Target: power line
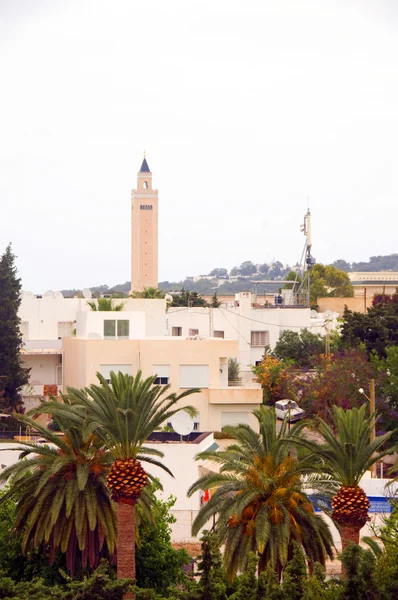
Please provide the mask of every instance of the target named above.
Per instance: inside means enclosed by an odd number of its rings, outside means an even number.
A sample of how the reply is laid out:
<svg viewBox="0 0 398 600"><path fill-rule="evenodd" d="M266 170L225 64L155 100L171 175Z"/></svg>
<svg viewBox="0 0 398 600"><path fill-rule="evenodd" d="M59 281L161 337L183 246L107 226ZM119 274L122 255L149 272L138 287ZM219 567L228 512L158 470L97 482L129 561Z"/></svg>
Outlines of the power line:
<svg viewBox="0 0 398 600"><path fill-rule="evenodd" d="M231 326L238 334L243 340L246 344L250 345L250 344L243 336L239 331L231 322L226 316L226 315L221 312L221 313L226 320ZM220 307L218 307L218 310L220 310ZM228 311L231 312L233 311ZM231 313L234 314L236 313ZM226 310L225 308L224 310Z"/></svg>
<svg viewBox="0 0 398 600"><path fill-rule="evenodd" d="M279 324L275 323L268 323L264 321L257 320L247 316L235 313L223 307L224 310L245 319L258 323L265 325L274 326L280 326ZM285 329L291 329L295 328L299 329L303 329L303 327L299 325L290 325ZM301 310L296 308L293 310Z"/></svg>

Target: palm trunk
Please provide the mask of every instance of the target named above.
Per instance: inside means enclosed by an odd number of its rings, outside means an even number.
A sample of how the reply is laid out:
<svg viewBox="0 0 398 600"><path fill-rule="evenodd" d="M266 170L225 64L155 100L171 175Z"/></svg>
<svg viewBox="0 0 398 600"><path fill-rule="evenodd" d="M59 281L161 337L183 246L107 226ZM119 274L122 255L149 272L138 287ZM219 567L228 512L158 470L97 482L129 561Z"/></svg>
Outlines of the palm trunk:
<svg viewBox="0 0 398 600"><path fill-rule="evenodd" d="M340 525L341 533L342 551L352 542L358 545L360 538L360 531L362 527L361 525L345 523Z"/></svg>
<svg viewBox="0 0 398 600"><path fill-rule="evenodd" d="M132 505L117 502L117 521L118 527L117 550L117 578L129 578L135 580L136 575L135 556L135 548L136 508L135 503ZM134 598L134 594L129 593L124 596L125 599L130 598Z"/></svg>
<svg viewBox="0 0 398 600"><path fill-rule="evenodd" d="M359 544L360 535L360 531L363 526L352 524L344 524L340 524L341 535L342 547L343 552L347 546L351 543ZM347 573L345 568L342 563L342 568L341 573L343 580L347 580Z"/></svg>

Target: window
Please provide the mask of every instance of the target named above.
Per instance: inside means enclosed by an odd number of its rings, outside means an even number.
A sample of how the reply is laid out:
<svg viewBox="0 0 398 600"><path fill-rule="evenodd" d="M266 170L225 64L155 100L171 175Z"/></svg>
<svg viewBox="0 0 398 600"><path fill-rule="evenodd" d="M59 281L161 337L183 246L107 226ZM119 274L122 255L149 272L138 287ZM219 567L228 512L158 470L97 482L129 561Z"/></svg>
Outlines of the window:
<svg viewBox="0 0 398 600"><path fill-rule="evenodd" d="M221 412L221 428L228 426L236 426L240 424L244 424L249 425L249 412Z"/></svg>
<svg viewBox="0 0 398 600"><path fill-rule="evenodd" d="M108 383L110 383L110 374L112 371L116 373L120 372L124 374L132 375L132 364L99 364L99 370L100 374L105 378Z"/></svg>
<svg viewBox="0 0 398 600"><path fill-rule="evenodd" d="M170 365L153 365L152 370L153 375L157 375L155 382L155 384L160 385L166 385L169 383L170 377Z"/></svg>
<svg viewBox="0 0 398 600"><path fill-rule="evenodd" d="M198 336L199 334L199 330L197 329L189 329L189 335L190 337L194 336Z"/></svg>
<svg viewBox="0 0 398 600"><path fill-rule="evenodd" d="M224 331L219 330L215 330L214 329L213 334L215 338L219 338L224 339Z"/></svg>
<svg viewBox="0 0 398 600"><path fill-rule="evenodd" d="M144 181L143 186L144 189L148 189L148 182L146 181Z"/></svg>
<svg viewBox="0 0 398 600"><path fill-rule="evenodd" d="M180 365L179 374L179 388L191 388L195 387L200 388L208 388L209 386L208 382L209 378L208 370L209 370L208 365Z"/></svg>
<svg viewBox="0 0 398 600"><path fill-rule="evenodd" d="M129 320L117 320L117 335L118 339L129 339Z"/></svg>
<svg viewBox="0 0 398 600"><path fill-rule="evenodd" d="M140 210L153 210L153 206L151 205L142 205L141 203L140 208Z"/></svg>
<svg viewBox="0 0 398 600"><path fill-rule="evenodd" d="M72 321L69 321L65 322L58 322L58 339L68 337L72 337L75 327L75 323Z"/></svg>
<svg viewBox="0 0 398 600"><path fill-rule="evenodd" d="M116 337L116 320L104 320L104 338L115 339Z"/></svg>
<svg viewBox="0 0 398 600"><path fill-rule="evenodd" d="M172 336L182 336L182 327L172 327Z"/></svg>
<svg viewBox="0 0 398 600"><path fill-rule="evenodd" d="M260 347L264 348L265 346L269 345L269 331L252 331L251 334L251 346L254 347Z"/></svg>
<svg viewBox="0 0 398 600"><path fill-rule="evenodd" d="M129 339L129 320L110 320L104 319L104 339Z"/></svg>

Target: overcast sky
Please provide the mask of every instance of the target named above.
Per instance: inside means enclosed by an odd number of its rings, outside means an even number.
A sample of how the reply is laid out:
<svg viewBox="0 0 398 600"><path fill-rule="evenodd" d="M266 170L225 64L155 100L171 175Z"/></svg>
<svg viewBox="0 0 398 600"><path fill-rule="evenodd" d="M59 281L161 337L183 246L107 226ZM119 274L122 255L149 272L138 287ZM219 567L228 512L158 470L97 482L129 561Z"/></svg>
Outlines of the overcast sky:
<svg viewBox="0 0 398 600"><path fill-rule="evenodd" d="M300 257L305 239L299 230L309 201L312 214L313 253L318 262L367 260L371 255L397 253L398 202L398 2L393 0L0 0L0 188L1 208L0 253L11 240L24 288L34 292L130 281L130 193L134 186L145 148L160 200L159 279L172 281L249 260L262 263L276 259L293 265Z"/></svg>

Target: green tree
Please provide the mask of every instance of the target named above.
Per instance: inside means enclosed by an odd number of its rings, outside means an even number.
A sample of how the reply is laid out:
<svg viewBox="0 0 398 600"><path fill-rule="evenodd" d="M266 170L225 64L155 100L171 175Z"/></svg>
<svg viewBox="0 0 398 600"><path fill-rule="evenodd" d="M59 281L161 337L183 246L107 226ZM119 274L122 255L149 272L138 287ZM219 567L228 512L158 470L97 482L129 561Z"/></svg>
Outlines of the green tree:
<svg viewBox="0 0 398 600"><path fill-rule="evenodd" d="M107 484L117 505L118 534L117 543L117 563L118 577L135 579L136 507L137 500L141 497L148 481L148 475L142 466L142 461L155 465L170 473L169 469L159 460L164 454L156 448L144 446L145 442L153 432L180 410L184 410L194 414L193 407L180 405L180 401L187 396L197 392L197 389L186 390L182 394L168 393L170 386L155 385L156 376L143 379L140 370L135 377L111 372L109 385L102 375L98 373L99 385L92 384L83 390L68 388L68 398L76 413L88 420L90 429L100 438L104 446L109 449L113 462L107 477Z"/></svg>
<svg viewBox="0 0 398 600"><path fill-rule="evenodd" d="M390 303L380 303L369 308L366 314L348 310L346 306L343 315L343 321L341 329L341 335L343 347L356 347L362 343L370 356L374 351L381 357L386 357L386 349L391 346L398 346L398 303L394 301Z"/></svg>
<svg viewBox="0 0 398 600"><path fill-rule="evenodd" d="M177 520L169 511L175 503L175 498L170 497L166 502L155 498L151 511L152 519L148 520L145 513L141 514L140 535L140 542L136 550L136 557L137 585L142 588L156 589L159 593L170 587L185 583L187 576L182 568L189 563L190 558L185 549L177 550L173 548L171 540L171 524ZM138 506L138 513L143 510Z"/></svg>
<svg viewBox="0 0 398 600"><path fill-rule="evenodd" d="M276 430L275 410L263 407L253 412L259 424L260 436L248 425L223 428L238 442L223 451L210 450L199 454L198 458L213 461L220 465L220 473L206 474L189 488L189 496L199 490L217 488L211 498L200 510L193 524L192 531L194 536L211 518L218 516L216 530L225 546L224 561L228 578L232 579L237 572L246 569L250 552L255 550L259 557L258 570L260 574L270 563L280 576L292 554L294 540L302 545L308 560L324 563L327 555L332 556L332 538L328 527L322 517L315 514L313 506L306 493L305 489L325 489L327 482L314 474L314 465L312 456L298 458L290 455L290 436L287 432L287 420L283 422L280 432ZM300 430L296 424L290 432L299 435ZM309 477L304 480L301 476L305 474Z"/></svg>
<svg viewBox="0 0 398 600"><path fill-rule="evenodd" d="M343 551L341 557L345 582L343 592L341 596L342 600L376 600L381 597L377 594L377 589L374 583L375 557L373 553L369 550L365 550L356 544L350 543Z"/></svg>
<svg viewBox="0 0 398 600"><path fill-rule="evenodd" d="M393 451L389 443L392 431L377 437L370 443L375 415L367 415L367 406L345 410L340 407L333 407L331 425L319 418L310 426L316 431L321 440L312 442L303 438L296 441L312 451L323 463L325 473L329 473L338 484L339 489L332 501L332 517L336 522L340 529L343 551L351 541L358 545L360 531L369 519L368 512L370 505L368 498L359 483L366 471L381 458Z"/></svg>
<svg viewBox="0 0 398 600"><path fill-rule="evenodd" d="M294 389L296 396L301 397L301 405L309 415L317 415L329 422L333 406L339 406L345 409L362 406L365 397L358 391L362 388L366 389L371 379L375 378L377 374L375 366L367 360L366 352L360 349L353 349L342 352L335 352L329 357L324 355L319 357L318 361L314 364L315 370L309 374L299 374L294 380Z"/></svg>
<svg viewBox="0 0 398 600"><path fill-rule="evenodd" d="M97 301L91 301L87 303L93 311L122 311L124 307L125 303L115 304L113 298L98 298Z"/></svg>
<svg viewBox="0 0 398 600"><path fill-rule="evenodd" d="M200 575L199 585L200 587L199 600L225 600L226 596L226 583L225 572L222 563L222 558L220 550L220 541L214 533L205 530L202 535L201 542L201 551L200 560L198 564L198 571Z"/></svg>
<svg viewBox="0 0 398 600"><path fill-rule="evenodd" d="M221 306L221 302L218 298L217 291L213 294L212 299L212 300L210 304L210 307L215 308L219 308L220 304Z"/></svg>
<svg viewBox="0 0 398 600"><path fill-rule="evenodd" d="M290 271L285 277L286 282L287 281L295 282L298 284L300 284L302 280L300 274L295 271ZM293 289L293 283L288 283L284 285L284 289ZM297 290L297 284L296 287L296 292Z"/></svg>
<svg viewBox="0 0 398 600"><path fill-rule="evenodd" d="M241 381L240 374L240 365L237 358L229 358L228 361L228 383L233 385L235 383L239 383L239 385Z"/></svg>
<svg viewBox="0 0 398 600"><path fill-rule="evenodd" d="M15 257L9 244L0 259L0 377L1 384L0 388L3 392L3 398L0 394L0 412L21 412L23 405L20 393L21 387L29 382L29 370L23 365L20 353L23 346L22 335L20 329L20 319L18 315L18 311L21 301L21 279L17 277L17 269L15 265Z"/></svg>
<svg viewBox="0 0 398 600"><path fill-rule="evenodd" d="M351 265L347 261L340 259L334 261L332 266L336 269L347 273L351 271Z"/></svg>
<svg viewBox="0 0 398 600"><path fill-rule="evenodd" d="M331 265L327 266L320 264L316 264L311 270L310 295L311 302L316 302L318 297L352 297L354 294L353 288L347 273L338 269Z"/></svg>
<svg viewBox="0 0 398 600"><path fill-rule="evenodd" d="M130 295L130 297L135 298L158 299L162 299L165 295L165 291L154 287L144 287L144 291L132 291Z"/></svg>
<svg viewBox="0 0 398 600"><path fill-rule="evenodd" d="M246 276L256 273L257 270L255 265L250 261L245 261L240 265L239 270L239 274Z"/></svg>
<svg viewBox="0 0 398 600"><path fill-rule="evenodd" d="M11 499L17 503L15 530L22 540L22 552L26 554L33 549L48 546L52 560L58 549L66 555L67 568L73 574L77 566L97 566L102 550L113 554L116 546L116 515L106 487L106 475L112 458L104 451L100 439L75 424L69 401L65 398L63 415L52 415L64 436L56 435L27 416L19 416L18 420L24 425L30 427L46 440L47 444L25 443L20 447L20 460L1 472L0 482L11 481L10 489L1 497L1 504ZM51 413L51 406L46 407Z"/></svg>
<svg viewBox="0 0 398 600"><path fill-rule="evenodd" d="M173 301L172 306L202 307L208 306L206 302L201 296L198 292L193 292L186 290L182 287L180 294L173 295Z"/></svg>
<svg viewBox="0 0 398 600"><path fill-rule="evenodd" d="M279 360L292 361L297 365L303 367L313 367L320 354L325 353L325 341L320 334L315 334L306 329L302 329L299 333L291 330L286 330L281 333L278 341L274 349L273 353Z"/></svg>
<svg viewBox="0 0 398 600"><path fill-rule="evenodd" d="M305 558L301 547L297 543L293 543L293 556L285 568L283 579L283 592L289 600L301 600L304 592L305 583L307 579L307 568Z"/></svg>
<svg viewBox="0 0 398 600"><path fill-rule="evenodd" d="M208 275L216 278L228 278L228 273L227 269L223 268L214 268Z"/></svg>

